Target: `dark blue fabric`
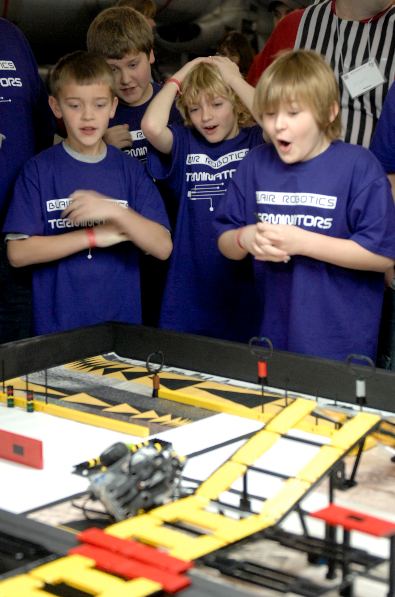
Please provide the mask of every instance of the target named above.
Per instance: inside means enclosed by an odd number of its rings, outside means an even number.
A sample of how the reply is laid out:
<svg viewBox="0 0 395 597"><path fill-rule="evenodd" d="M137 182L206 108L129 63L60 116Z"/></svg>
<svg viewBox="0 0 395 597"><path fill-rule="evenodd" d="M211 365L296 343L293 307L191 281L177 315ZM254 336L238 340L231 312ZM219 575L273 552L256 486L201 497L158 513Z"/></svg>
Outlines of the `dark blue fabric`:
<svg viewBox="0 0 395 597"><path fill-rule="evenodd" d="M281 161L273 145L262 146L253 150L242 163L230 184L226 195L218 209L215 224L218 236L228 230L255 223L254 212L258 213L263 221L281 224L294 224L313 232L354 241L371 252L392 258L395 258L395 209L388 180L381 166L368 150L337 141L322 154L306 162L289 165ZM254 261L254 274L261 301L261 320L259 333L271 339L274 348L334 359L343 360L351 353L365 354L375 360L384 288L384 275L379 273L351 270L303 256L293 256L289 263L278 263Z"/></svg>
<svg viewBox="0 0 395 597"><path fill-rule="evenodd" d="M386 97L384 104L372 141L370 148L382 165L386 172L391 173L395 172L395 85L392 85Z"/></svg>
<svg viewBox="0 0 395 597"><path fill-rule="evenodd" d="M138 106L130 106L119 103L116 110L114 118L110 119L109 127L125 124L129 124L129 131L132 135L133 141L132 147L123 149L125 153L137 158L144 163L146 162L148 142L145 137L141 128L141 121L151 101L161 90L162 86L156 83L151 83L153 88L153 94L147 102ZM177 109L174 102L170 112L169 120L169 124L176 123L182 123L182 119L181 115Z"/></svg>
<svg viewBox="0 0 395 597"><path fill-rule="evenodd" d="M159 326L163 328L242 342L247 342L256 331L255 321L256 303L252 281L252 261L249 257L241 262L232 262L221 255L218 249L212 222L217 207L233 175L250 148L263 142L261 130L259 126L244 129L233 139L213 144L209 143L197 131L181 126L172 126L174 141L171 157L149 149L147 164L148 171L153 178L164 181L173 191L179 203L179 208L173 242L174 246L165 287Z"/></svg>
<svg viewBox="0 0 395 597"><path fill-rule="evenodd" d="M0 137L1 141L0 154L0 227L2 227L17 175L25 162L35 154L36 147L49 144L55 132L55 119L48 105L48 97L27 40L19 30L10 22L0 18ZM0 262L1 275L0 296L0 343L21 339L29 336L31 332L31 268L14 269L9 264L3 239L1 239Z"/></svg>
<svg viewBox="0 0 395 597"><path fill-rule="evenodd" d="M145 217L169 227L168 220L162 200L155 186L146 174L144 166L112 146L108 146L105 159L97 163L85 163L71 157L60 144L41 153L26 164L16 183L14 194L3 231L44 236L67 233L73 230L73 223L59 216L68 203L70 194L78 189L96 190L130 207ZM137 249L132 242L125 242L111 247L92 249L92 258L88 259L88 250L82 251L55 262L35 265L33 276L33 308L35 334L43 334L113 320L135 323L141 323L140 281ZM79 225L83 227L96 222L85 222Z"/></svg>

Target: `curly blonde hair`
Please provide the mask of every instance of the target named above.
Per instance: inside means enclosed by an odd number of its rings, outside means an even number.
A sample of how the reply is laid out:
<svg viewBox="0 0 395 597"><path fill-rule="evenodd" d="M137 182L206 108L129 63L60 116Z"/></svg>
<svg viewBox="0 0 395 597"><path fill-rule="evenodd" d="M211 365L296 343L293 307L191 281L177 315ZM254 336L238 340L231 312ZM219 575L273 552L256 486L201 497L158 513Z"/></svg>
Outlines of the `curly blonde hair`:
<svg viewBox="0 0 395 597"><path fill-rule="evenodd" d="M193 127L189 114L188 107L193 104L197 103L200 93L204 93L211 99L220 96L229 100L234 105L234 113L237 118L238 126L243 127L249 119L251 114L234 91L225 82L222 77L218 68L212 64L204 63L200 63L192 69L185 79L182 85L182 95L177 98L177 106L184 120L186 126Z"/></svg>

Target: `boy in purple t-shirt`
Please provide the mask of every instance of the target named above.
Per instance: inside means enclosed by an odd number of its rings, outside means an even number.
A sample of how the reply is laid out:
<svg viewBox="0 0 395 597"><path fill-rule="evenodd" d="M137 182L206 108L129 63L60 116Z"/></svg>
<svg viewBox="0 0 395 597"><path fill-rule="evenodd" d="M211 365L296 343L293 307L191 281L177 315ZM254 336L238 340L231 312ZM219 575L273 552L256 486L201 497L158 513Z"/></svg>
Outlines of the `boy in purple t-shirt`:
<svg viewBox="0 0 395 597"><path fill-rule="evenodd" d="M272 143L253 150L240 165L217 212L215 224L220 251L230 259L241 260L251 253L254 257L254 275L260 299L260 329L256 332L272 340L274 348L340 360L355 352L376 359L385 270L393 264L395 255L395 210L387 177L377 160L366 149L337 141L340 134L339 90L331 68L315 52L300 50L282 56L265 71L256 89L255 108Z"/></svg>
<svg viewBox="0 0 395 597"><path fill-rule="evenodd" d="M159 323L162 328L242 342L247 342L255 333L255 304L252 271L252 262L249 258L240 263L231 262L223 257L218 249L212 223L215 211L234 173L249 150L263 142L260 126L244 127L251 115L245 106L251 107L254 91L242 78L236 65L225 57L197 58L185 66L167 81L160 93L153 99L142 121L142 130L156 150L148 151L147 170L152 177L165 183L172 189L179 205L174 235L174 246L166 282ZM180 92L177 104L184 117L186 126L169 126L169 112L174 99Z"/></svg>
<svg viewBox="0 0 395 597"><path fill-rule="evenodd" d="M28 161L18 178L3 231L7 233L9 259L14 268L33 264L33 310L35 334L43 334L113 320L141 324L140 278L137 247L159 259L167 259L172 249L168 220L162 198L141 164L103 141L103 135L117 105L113 73L102 57L79 51L66 56L59 61L52 73L50 105L56 117L63 117L67 132L66 140Z"/></svg>

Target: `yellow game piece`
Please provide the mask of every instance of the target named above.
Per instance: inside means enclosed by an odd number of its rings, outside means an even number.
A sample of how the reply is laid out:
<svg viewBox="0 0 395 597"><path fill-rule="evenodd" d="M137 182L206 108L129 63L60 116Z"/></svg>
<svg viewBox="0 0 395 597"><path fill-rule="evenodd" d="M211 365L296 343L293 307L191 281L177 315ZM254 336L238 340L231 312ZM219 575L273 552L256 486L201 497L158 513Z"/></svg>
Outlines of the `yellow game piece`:
<svg viewBox="0 0 395 597"><path fill-rule="evenodd" d="M228 461L216 471L204 482L200 486L195 492L195 495L212 499L217 499L221 493L225 491L240 477L246 472L247 468L246 466L234 462Z"/></svg>
<svg viewBox="0 0 395 597"><path fill-rule="evenodd" d="M191 496L183 500L155 509L149 514L166 522L183 522L211 533L213 537L226 542L231 543L269 526L270 523L262 518L254 515L240 520L229 518L221 514L207 511L204 508L209 504L210 500L199 498L195 496Z"/></svg>
<svg viewBox="0 0 395 597"><path fill-rule="evenodd" d="M212 536L203 535L199 537L192 537L182 532L164 527L162 520L155 518L151 513L129 519L108 527L104 532L123 539L136 539L154 546L161 548L167 548L168 554L186 561L190 561L209 553L224 546L225 542Z"/></svg>
<svg viewBox="0 0 395 597"><path fill-rule="evenodd" d="M346 451L354 444L365 435L371 431L381 420L380 416L362 412L360 412L350 420L339 430L335 433L329 445L342 449Z"/></svg>
<svg viewBox="0 0 395 597"><path fill-rule="evenodd" d="M53 595L43 590L40 590L45 584L39 580L32 577L29 575L25 574L19 576L7 579L0 582L0 597L53 597Z"/></svg>
<svg viewBox="0 0 395 597"><path fill-rule="evenodd" d="M142 578L127 581L107 573L94 569L96 563L94 560L78 555L72 555L49 563L37 568L30 572L33 577L37 578L49 584L65 583L80 591L84 591L97 597L145 597L163 589L162 585L156 582Z"/></svg>
<svg viewBox="0 0 395 597"><path fill-rule="evenodd" d="M317 405L315 401L299 398L288 406L265 426L265 430L281 434L285 434L294 426L306 416L310 414L315 409Z"/></svg>
<svg viewBox="0 0 395 597"><path fill-rule="evenodd" d="M287 513L306 492L312 484L298 479L288 479L280 491L265 502L264 506L259 515L265 518L270 518L275 521L279 520L283 515Z"/></svg>
<svg viewBox="0 0 395 597"><path fill-rule="evenodd" d="M343 450L329 446L323 446L320 450L294 477L311 483L313 483L319 478L344 454Z"/></svg>
<svg viewBox="0 0 395 597"><path fill-rule="evenodd" d="M248 441L235 453L231 459L232 462L248 465L253 465L255 461L263 455L269 448L273 446L280 437L279 434L269 432L265 429L259 432Z"/></svg>

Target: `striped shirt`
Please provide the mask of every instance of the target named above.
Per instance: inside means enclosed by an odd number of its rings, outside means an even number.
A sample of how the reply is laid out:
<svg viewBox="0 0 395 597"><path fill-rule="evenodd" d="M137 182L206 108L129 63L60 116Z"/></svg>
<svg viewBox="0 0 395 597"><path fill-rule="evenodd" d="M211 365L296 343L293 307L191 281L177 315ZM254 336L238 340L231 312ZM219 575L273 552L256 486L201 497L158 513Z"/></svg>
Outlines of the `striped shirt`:
<svg viewBox="0 0 395 597"><path fill-rule="evenodd" d="M319 0L314 4L305 10L299 26L294 48L312 49L324 56L325 60L333 69L340 86L341 108L343 131L343 139L347 142L368 147L382 109L384 101L395 75L395 7L390 8L382 14L368 22L342 20L335 15L334 0ZM341 79L341 75L361 65L371 57L375 58L386 82L356 98L352 99Z"/></svg>

